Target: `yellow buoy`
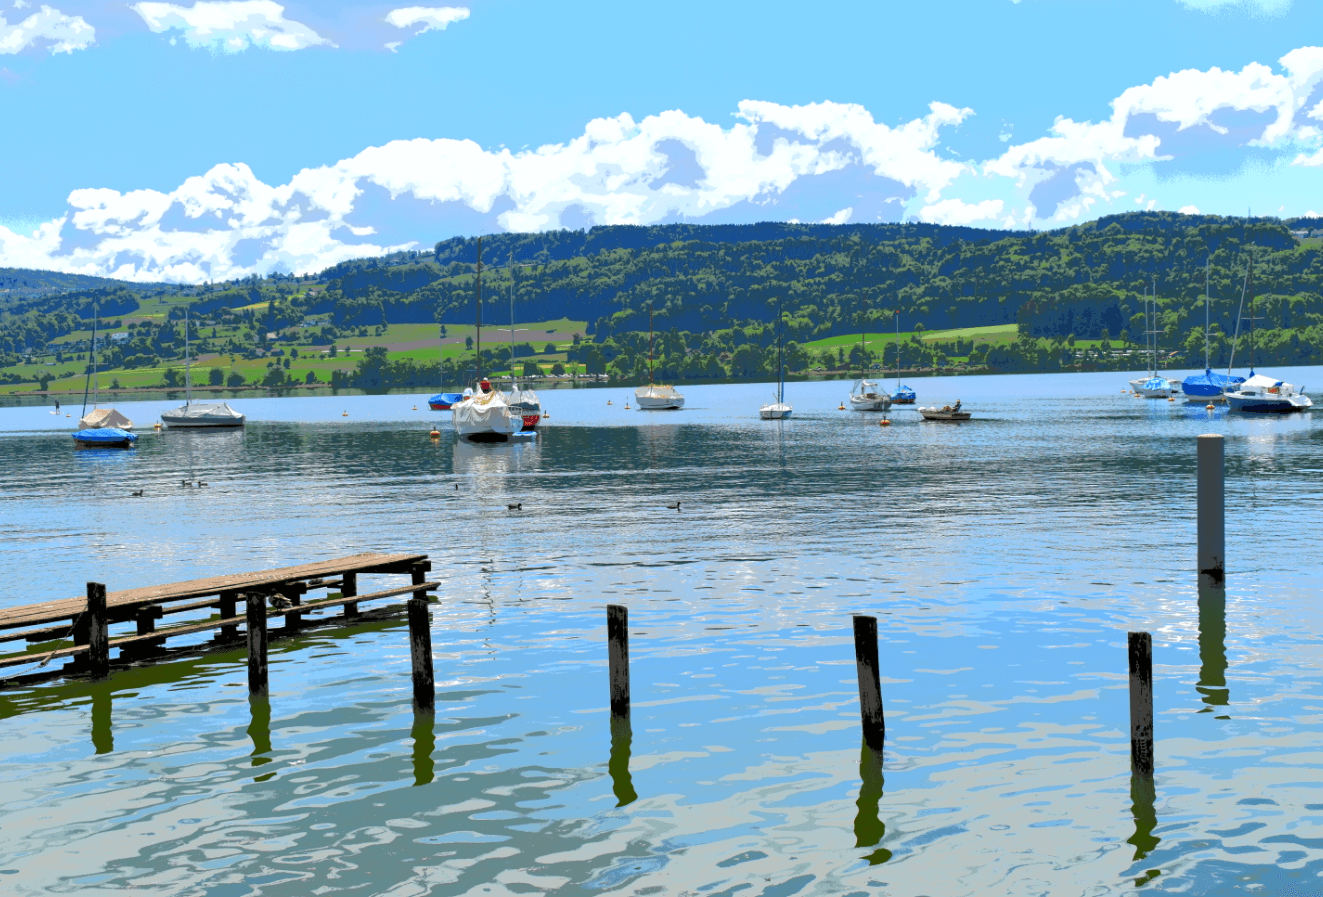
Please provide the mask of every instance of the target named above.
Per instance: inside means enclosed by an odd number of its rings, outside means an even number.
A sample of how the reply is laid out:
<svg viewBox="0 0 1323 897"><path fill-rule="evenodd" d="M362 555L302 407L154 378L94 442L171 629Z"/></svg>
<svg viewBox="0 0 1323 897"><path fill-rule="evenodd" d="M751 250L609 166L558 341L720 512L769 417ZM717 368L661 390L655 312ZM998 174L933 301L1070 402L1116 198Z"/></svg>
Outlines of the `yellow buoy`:
<svg viewBox="0 0 1323 897"><path fill-rule="evenodd" d="M845 410L845 406L844 406L843 402L838 406L838 410Z"/></svg>
<svg viewBox="0 0 1323 897"><path fill-rule="evenodd" d="M887 419L883 419L879 421L879 427L887 427L891 425L891 422Z"/></svg>
<svg viewBox="0 0 1323 897"><path fill-rule="evenodd" d="M1169 396L1168 399L1169 402L1175 402L1175 397L1173 396Z"/></svg>
<svg viewBox="0 0 1323 897"><path fill-rule="evenodd" d="M609 398L607 402L608 405L612 405L612 402Z"/></svg>
<svg viewBox="0 0 1323 897"><path fill-rule="evenodd" d="M414 405L411 409L415 411L418 410L416 405Z"/></svg>
<svg viewBox="0 0 1323 897"><path fill-rule="evenodd" d="M348 414L347 410L342 412L342 416L348 416Z"/></svg>
<svg viewBox="0 0 1323 897"><path fill-rule="evenodd" d="M439 438L440 434L437 429L430 430L429 436L433 439Z"/></svg>
<svg viewBox="0 0 1323 897"><path fill-rule="evenodd" d="M153 426L155 430L159 430L162 428L162 424L158 421L159 422L155 422Z"/></svg>
<svg viewBox="0 0 1323 897"><path fill-rule="evenodd" d="M1206 410L1209 411L1214 411L1216 406L1212 403L1210 403L1206 405Z"/></svg>

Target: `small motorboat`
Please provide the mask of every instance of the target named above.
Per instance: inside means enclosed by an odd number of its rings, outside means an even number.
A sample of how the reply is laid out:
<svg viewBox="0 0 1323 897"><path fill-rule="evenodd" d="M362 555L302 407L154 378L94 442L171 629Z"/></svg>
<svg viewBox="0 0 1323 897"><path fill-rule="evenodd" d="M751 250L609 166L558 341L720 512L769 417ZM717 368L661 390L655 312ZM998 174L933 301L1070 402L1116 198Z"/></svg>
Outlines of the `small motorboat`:
<svg viewBox="0 0 1323 897"><path fill-rule="evenodd" d="M131 447L137 439L137 435L127 430L115 427L92 427L73 432L72 436L78 446L83 447L116 448L126 448Z"/></svg>
<svg viewBox="0 0 1323 897"><path fill-rule="evenodd" d="M856 411L888 411L892 404L891 397L886 393L881 391L879 384L875 381L861 379L855 382L849 397L851 408Z"/></svg>
<svg viewBox="0 0 1323 897"><path fill-rule="evenodd" d="M431 410L451 410L453 405L461 401L464 397L462 393L439 393L428 398L428 403Z"/></svg>
<svg viewBox="0 0 1323 897"><path fill-rule="evenodd" d="M961 410L963 404L958 400L954 405L946 405L941 408L933 407L922 407L916 408L925 420L942 421L969 421L972 413Z"/></svg>
<svg viewBox="0 0 1323 897"><path fill-rule="evenodd" d="M1227 401L1233 411L1252 413L1289 413L1310 410L1313 401L1305 394L1303 386L1298 389L1291 384L1251 372L1251 376L1238 388L1224 393Z"/></svg>

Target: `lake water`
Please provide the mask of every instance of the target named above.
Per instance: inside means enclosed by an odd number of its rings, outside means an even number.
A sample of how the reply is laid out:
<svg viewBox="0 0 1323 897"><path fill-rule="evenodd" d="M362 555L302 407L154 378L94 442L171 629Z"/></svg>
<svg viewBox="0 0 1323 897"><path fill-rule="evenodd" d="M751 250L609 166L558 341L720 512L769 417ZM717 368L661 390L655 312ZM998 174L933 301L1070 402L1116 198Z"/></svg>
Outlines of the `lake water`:
<svg viewBox="0 0 1323 897"><path fill-rule="evenodd" d="M684 412L625 411L626 389L544 391L551 418L533 444L461 445L420 395L235 400L251 421L242 433L150 432L164 402L120 405L143 434L133 451L75 451L67 434L73 421L36 407L0 409L0 606L72 596L94 579L113 590L380 550L428 552L442 586L432 613L438 702L434 721L411 710L407 627L400 617L273 642L270 702L249 703L242 648L117 671L104 683L64 680L0 690L0 890L7 894L362 895L660 894L673 895L1103 895L1135 889L1203 894L1313 894L1323 890L1323 613L1317 599L1323 560L1323 425L1309 415L1261 419L1121 394L1127 374L917 379L921 405L962 399L976 419L965 425L923 423L912 410L892 410L890 427L838 407L848 383L791 384L792 421L758 421L768 385L687 387ZM1205 431L1227 434L1228 591L1199 597L1194 580L1194 438ZM1154 634L1157 774L1151 791L1129 773L1126 630ZM877 615L888 729L882 769L861 754L850 614ZM606 685L605 604L629 606L633 689L632 742L612 744ZM1323 385L1323 368L1273 371L1291 381Z"/></svg>

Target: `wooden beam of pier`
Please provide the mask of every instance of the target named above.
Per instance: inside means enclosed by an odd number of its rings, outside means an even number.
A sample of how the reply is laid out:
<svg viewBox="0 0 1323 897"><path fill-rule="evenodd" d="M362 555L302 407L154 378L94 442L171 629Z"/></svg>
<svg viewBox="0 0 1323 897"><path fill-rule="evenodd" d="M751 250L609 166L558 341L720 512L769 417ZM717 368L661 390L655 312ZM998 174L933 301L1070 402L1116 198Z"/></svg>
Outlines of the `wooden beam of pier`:
<svg viewBox="0 0 1323 897"><path fill-rule="evenodd" d="M336 559L250 573L219 576L171 584L112 592L107 595L107 606L111 623L132 620L138 608L147 605L164 604L219 595L223 592L273 590L282 584L362 573L409 573L416 565L428 563L426 554L389 554L372 552ZM40 626L74 619L87 608L86 598L82 596L24 606L0 609L0 630L31 626ZM220 603L218 599L197 604L201 607Z"/></svg>
<svg viewBox="0 0 1323 897"><path fill-rule="evenodd" d="M109 641L109 647L128 647L147 642L162 642L168 638L209 631L235 625L242 617L220 618L162 629L157 629L148 634L131 635L114 638ZM425 582L420 584L412 584L362 595L325 599L300 605L300 612L304 613L324 608L365 602L408 594L435 591L441 587L441 582ZM90 650L90 645L76 645L51 651L17 654L0 658L0 668L71 657L86 653ZM286 611L267 608L267 618L284 615Z"/></svg>

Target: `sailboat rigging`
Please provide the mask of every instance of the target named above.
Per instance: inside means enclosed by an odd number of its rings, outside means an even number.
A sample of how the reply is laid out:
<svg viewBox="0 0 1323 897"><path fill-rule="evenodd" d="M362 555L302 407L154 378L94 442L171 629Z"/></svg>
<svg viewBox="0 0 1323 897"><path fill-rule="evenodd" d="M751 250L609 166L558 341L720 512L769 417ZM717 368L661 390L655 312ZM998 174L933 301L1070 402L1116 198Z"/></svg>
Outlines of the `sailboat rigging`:
<svg viewBox="0 0 1323 897"><path fill-rule="evenodd" d="M186 392L186 400L184 405L161 414L161 421L173 428L231 428L244 426L246 418L242 413L236 411L225 402L193 402L191 396L191 361L190 322L189 310L186 306L184 322L186 368L185 378Z"/></svg>
<svg viewBox="0 0 1323 897"><path fill-rule="evenodd" d="M96 349L97 345L99 309L94 306L94 322L89 353L89 380L92 386L93 412L86 413L87 395L87 385L85 384L83 412L79 422L80 429L72 434L77 446L130 447L138 437L130 431L133 423L113 409L98 409L97 402L99 381Z"/></svg>
<svg viewBox="0 0 1323 897"><path fill-rule="evenodd" d="M1210 285L1211 257L1206 261L1205 272L1205 324L1204 331L1205 353L1205 372L1185 378L1182 383L1182 390L1187 397L1215 400L1221 399L1229 386L1233 388L1246 381L1244 377L1232 377L1229 368L1226 375L1212 372L1210 358L1210 330L1211 326L1210 299Z"/></svg>
<svg viewBox="0 0 1323 897"><path fill-rule="evenodd" d="M684 397L673 386L654 383L653 374L654 350L655 346L653 328L653 307L649 302L649 386L637 388L635 392L638 410L678 410L684 407Z"/></svg>
<svg viewBox="0 0 1323 897"><path fill-rule="evenodd" d="M1236 388L1226 390L1224 394L1232 410L1239 412L1268 413L1286 413L1309 410L1312 406L1312 401L1304 392L1304 385L1298 388L1293 385L1262 374L1256 374L1254 367L1254 320L1255 296L1253 290L1253 258L1251 252L1245 285L1250 297L1249 335L1250 345L1250 376Z"/></svg>
<svg viewBox="0 0 1323 897"><path fill-rule="evenodd" d="M897 307L893 314L896 331L895 345L896 367L896 388L891 397L892 404L899 405L910 405L915 404L917 397L915 391L906 385L900 384L900 372L901 368L900 357L901 343L899 337L899 307Z"/></svg>
<svg viewBox="0 0 1323 897"><path fill-rule="evenodd" d="M776 333L777 353L778 386L775 401L760 408L760 418L766 420L790 418L793 408L784 402L784 376L785 368L783 356L783 343L781 331L783 317L780 297L778 297L778 309Z"/></svg>
<svg viewBox="0 0 1323 897"><path fill-rule="evenodd" d="M452 424L460 437L475 442L508 442L510 437L524 430L523 414L510 406L505 395L494 388L489 380L481 376L481 236L477 241L476 294L477 298L476 333L475 387L466 389L461 400L452 406Z"/></svg>

